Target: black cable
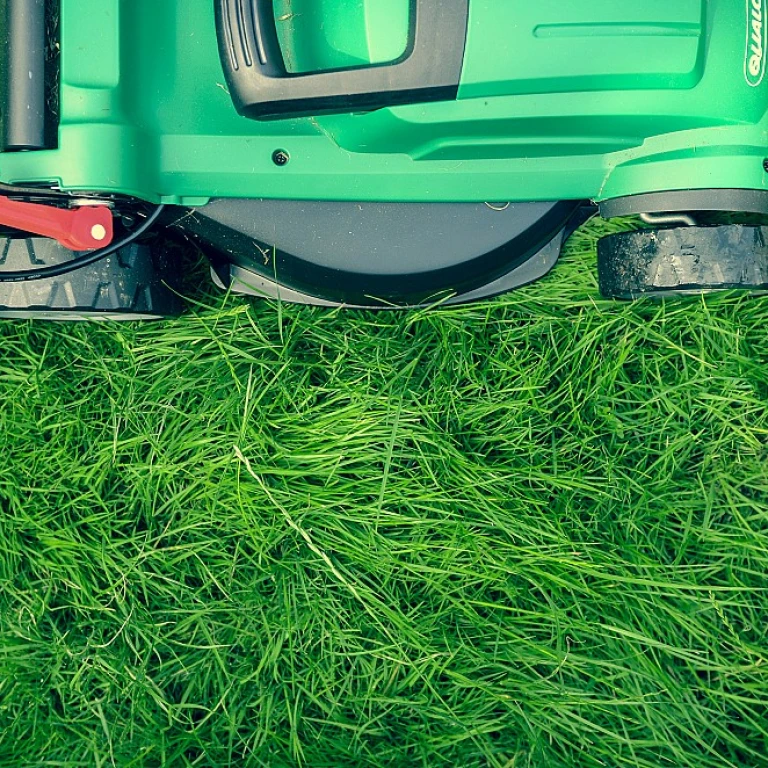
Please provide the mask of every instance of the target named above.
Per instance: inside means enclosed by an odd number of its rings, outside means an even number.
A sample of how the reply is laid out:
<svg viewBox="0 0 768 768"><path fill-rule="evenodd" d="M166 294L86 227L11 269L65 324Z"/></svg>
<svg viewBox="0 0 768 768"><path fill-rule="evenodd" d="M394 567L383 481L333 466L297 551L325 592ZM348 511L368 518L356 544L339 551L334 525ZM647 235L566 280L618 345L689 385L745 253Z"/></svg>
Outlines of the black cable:
<svg viewBox="0 0 768 768"><path fill-rule="evenodd" d="M130 245L149 230L156 223L166 206L161 204L157 206L153 212L139 228L121 240L101 249L74 258L62 264L21 271L0 272L0 283L17 283L58 277L91 265L105 258Z"/></svg>

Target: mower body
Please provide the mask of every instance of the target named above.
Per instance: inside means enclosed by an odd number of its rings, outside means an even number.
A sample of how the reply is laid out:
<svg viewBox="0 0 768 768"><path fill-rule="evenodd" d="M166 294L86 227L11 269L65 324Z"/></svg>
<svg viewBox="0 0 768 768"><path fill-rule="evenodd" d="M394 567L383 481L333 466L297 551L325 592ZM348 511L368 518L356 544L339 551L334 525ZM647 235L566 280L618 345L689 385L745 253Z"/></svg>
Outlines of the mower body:
<svg viewBox="0 0 768 768"><path fill-rule="evenodd" d="M768 147L768 80L765 76L767 23L756 28L754 8L761 0L594 0L588 4L574 0L469 0L467 21L458 13L454 23L466 34L457 99L347 114L315 115L265 122L238 116L222 66L214 0L60 0L60 83L56 148L0 156L0 180L9 183L55 183L65 190L104 191L181 205L198 206L215 197L325 200L425 202L596 200L674 189L766 189L764 161ZM391 0L369 0L369 19L363 0L303 0L319 27L295 32L294 48L307 51L302 67L322 69L373 54L393 37L392 29L376 22L383 15L407 20L410 4ZM278 14L278 26L297 26L304 13L296 0L293 13ZM281 168L272 161L275 150L285 150L291 161ZM343 52L345 35L362 50ZM361 28L350 36L349 18ZM761 46L754 75L754 48Z"/></svg>
<svg viewBox="0 0 768 768"><path fill-rule="evenodd" d="M689 210L692 190L705 209L768 211L765 159L768 153L767 0L537 0L77 0L48 3L49 27L56 23L54 95L48 100L55 129L42 147L0 153L0 182L23 187L50 186L67 192L126 197L204 211L211 202L255 200L385 205L464 204L552 204L563 201L615 204L611 214ZM273 15L282 57L281 72L272 71L257 27L262 13ZM391 91L378 99L364 92L357 101L344 99L345 84L375 77ZM258 104L260 90L273 89L278 105ZM565 225L562 220L531 252L538 253ZM424 71L424 88L413 86ZM400 65L416 61L409 73Z"/></svg>

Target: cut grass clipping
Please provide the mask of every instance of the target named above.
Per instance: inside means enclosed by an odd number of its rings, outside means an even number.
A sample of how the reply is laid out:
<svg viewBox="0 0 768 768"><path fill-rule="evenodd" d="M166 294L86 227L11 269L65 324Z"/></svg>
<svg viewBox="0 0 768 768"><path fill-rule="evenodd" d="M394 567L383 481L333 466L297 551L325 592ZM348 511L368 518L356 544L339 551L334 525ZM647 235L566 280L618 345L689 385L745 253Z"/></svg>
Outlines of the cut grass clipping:
<svg viewBox="0 0 768 768"><path fill-rule="evenodd" d="M727 296L662 303L618 304L597 299L593 244L604 223L577 235L559 269L543 282L497 301L469 308L380 314L295 308L215 296L176 322L133 326L4 324L0 334L0 766L415 766L724 768L768 765L768 451L768 301Z"/></svg>

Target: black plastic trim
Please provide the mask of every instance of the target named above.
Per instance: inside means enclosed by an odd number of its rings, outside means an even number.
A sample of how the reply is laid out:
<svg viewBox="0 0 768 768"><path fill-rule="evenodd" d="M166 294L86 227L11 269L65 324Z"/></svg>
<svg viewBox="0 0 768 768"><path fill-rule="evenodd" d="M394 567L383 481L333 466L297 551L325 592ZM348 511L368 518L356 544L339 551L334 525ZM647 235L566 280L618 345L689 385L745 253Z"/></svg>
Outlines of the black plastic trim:
<svg viewBox="0 0 768 768"><path fill-rule="evenodd" d="M642 194L606 200L599 203L600 213L606 219L646 213L709 212L733 212L763 214L768 214L768 191L743 189L698 189Z"/></svg>
<svg viewBox="0 0 768 768"><path fill-rule="evenodd" d="M453 100L457 97L463 66L469 15L469 0L412 0L410 47L401 59L391 64L293 75L287 71L277 32L272 0L215 0L218 38L223 69L237 110L241 115L255 119L278 119L334 112L349 112L431 101Z"/></svg>

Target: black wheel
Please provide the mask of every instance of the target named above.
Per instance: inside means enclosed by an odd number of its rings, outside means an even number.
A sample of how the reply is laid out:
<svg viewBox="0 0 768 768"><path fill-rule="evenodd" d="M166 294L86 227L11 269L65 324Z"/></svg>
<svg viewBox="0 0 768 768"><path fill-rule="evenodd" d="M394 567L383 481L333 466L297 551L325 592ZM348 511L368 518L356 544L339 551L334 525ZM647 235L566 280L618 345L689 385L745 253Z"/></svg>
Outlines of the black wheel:
<svg viewBox="0 0 768 768"><path fill-rule="evenodd" d="M30 270L68 262L77 256L54 241L41 238L9 238L0 238L0 319L80 320L96 319L125 321L162 319L179 315L183 310L183 303L173 289L178 283L179 270L175 251L145 244L133 244L98 262L59 277L11 283L2 283L3 272Z"/></svg>
<svg viewBox="0 0 768 768"><path fill-rule="evenodd" d="M642 296L662 296L692 294L721 290L743 289L751 292L768 291L768 227L732 225L710 227L692 226L669 229L652 229L607 236L598 244L598 263L600 291L607 298L633 299Z"/></svg>

